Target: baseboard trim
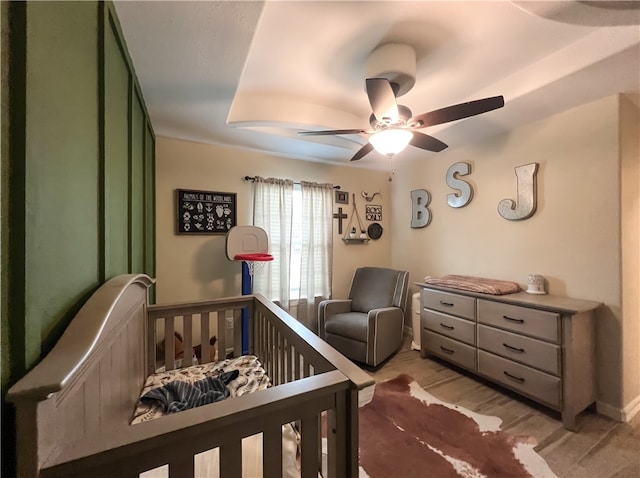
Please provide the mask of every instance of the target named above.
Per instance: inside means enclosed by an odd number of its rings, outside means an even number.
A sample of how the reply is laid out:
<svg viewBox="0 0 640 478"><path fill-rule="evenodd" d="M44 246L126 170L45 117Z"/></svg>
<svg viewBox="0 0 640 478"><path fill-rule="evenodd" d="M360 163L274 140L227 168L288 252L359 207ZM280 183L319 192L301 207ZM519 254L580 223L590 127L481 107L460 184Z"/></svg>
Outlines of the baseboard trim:
<svg viewBox="0 0 640 478"><path fill-rule="evenodd" d="M630 422L636 415L640 413L640 395L639 395L623 408L619 408L599 401L596 402L596 409L598 413L614 420L621 422Z"/></svg>
<svg viewBox="0 0 640 478"><path fill-rule="evenodd" d="M610 405L603 402L597 401L596 404L596 409L598 413L602 415L612 419L616 421L623 422L624 411L621 409Z"/></svg>
<svg viewBox="0 0 640 478"><path fill-rule="evenodd" d="M627 422L631 421L634 417L640 413L640 394L635 399L630 402L623 410L625 417L625 421Z"/></svg>

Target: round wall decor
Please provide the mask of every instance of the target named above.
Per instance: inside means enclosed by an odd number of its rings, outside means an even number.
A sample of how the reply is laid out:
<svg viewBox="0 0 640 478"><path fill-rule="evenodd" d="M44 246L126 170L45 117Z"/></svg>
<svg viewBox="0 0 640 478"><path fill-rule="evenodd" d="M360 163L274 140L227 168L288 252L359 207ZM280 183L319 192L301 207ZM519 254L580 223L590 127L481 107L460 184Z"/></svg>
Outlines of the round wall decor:
<svg viewBox="0 0 640 478"><path fill-rule="evenodd" d="M370 238L376 240L380 238L383 232L383 230L382 226L378 223L373 223L368 226L368 230L367 231Z"/></svg>

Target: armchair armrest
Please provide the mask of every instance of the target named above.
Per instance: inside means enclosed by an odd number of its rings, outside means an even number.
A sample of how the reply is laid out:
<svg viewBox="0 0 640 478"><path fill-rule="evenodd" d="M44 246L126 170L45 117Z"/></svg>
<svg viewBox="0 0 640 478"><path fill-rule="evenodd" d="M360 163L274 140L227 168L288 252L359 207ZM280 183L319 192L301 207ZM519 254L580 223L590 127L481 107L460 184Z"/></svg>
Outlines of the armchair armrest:
<svg viewBox="0 0 640 478"><path fill-rule="evenodd" d="M382 326L383 321L392 320L394 323L398 320L404 321L404 314L402 310L398 307L386 307L384 308L373 309L368 312L368 320L370 328L377 326Z"/></svg>
<svg viewBox="0 0 640 478"><path fill-rule="evenodd" d="M398 349L402 343L404 320L404 314L401 308L397 307L385 307L369 311L368 316L368 351L369 363L376 366L385 358Z"/></svg>
<svg viewBox="0 0 640 478"><path fill-rule="evenodd" d="M335 314L351 312L352 299L328 299L320 302L318 308L318 334L320 338L325 339L326 337L324 329L325 323L325 318Z"/></svg>

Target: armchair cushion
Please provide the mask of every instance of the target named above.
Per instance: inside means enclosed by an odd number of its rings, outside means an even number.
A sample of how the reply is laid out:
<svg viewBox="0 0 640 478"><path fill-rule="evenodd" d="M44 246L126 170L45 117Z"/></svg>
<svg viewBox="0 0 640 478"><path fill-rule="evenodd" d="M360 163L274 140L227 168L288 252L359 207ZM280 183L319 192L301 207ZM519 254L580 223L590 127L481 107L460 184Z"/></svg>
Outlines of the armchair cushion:
<svg viewBox="0 0 640 478"><path fill-rule="evenodd" d="M356 270L353 280L349 297L352 301L351 310L366 313L371 310L391 306L405 308L401 305L402 295L402 282L398 280L398 271L389 269L374 267L364 267Z"/></svg>
<svg viewBox="0 0 640 478"><path fill-rule="evenodd" d="M325 321L325 332L329 334L339 335L350 339L365 342L367 341L367 330L368 314L359 312L349 312L347 313L342 313L331 316Z"/></svg>

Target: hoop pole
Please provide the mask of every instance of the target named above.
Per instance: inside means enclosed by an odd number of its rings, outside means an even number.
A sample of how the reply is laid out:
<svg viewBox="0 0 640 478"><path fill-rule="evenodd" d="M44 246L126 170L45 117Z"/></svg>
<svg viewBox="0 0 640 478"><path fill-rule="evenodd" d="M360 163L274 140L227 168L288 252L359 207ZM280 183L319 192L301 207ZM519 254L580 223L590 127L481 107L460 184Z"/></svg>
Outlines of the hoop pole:
<svg viewBox="0 0 640 478"><path fill-rule="evenodd" d="M248 354L249 342L248 344L249 318L249 312L247 308L243 308L241 312L242 349L243 356L244 355ZM252 278L250 273L248 264L246 261L242 261L242 295L252 295Z"/></svg>

